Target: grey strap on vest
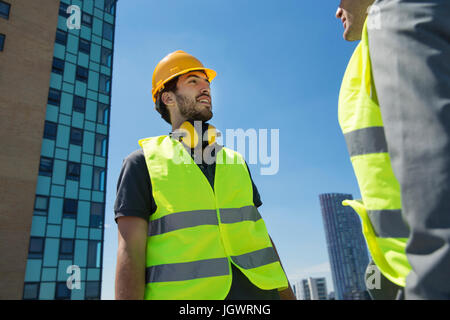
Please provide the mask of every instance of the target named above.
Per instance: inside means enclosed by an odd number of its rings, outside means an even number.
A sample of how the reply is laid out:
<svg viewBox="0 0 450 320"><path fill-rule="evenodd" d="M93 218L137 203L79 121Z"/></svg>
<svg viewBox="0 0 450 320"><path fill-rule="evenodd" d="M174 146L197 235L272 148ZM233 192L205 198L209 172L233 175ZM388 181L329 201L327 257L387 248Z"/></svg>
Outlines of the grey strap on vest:
<svg viewBox="0 0 450 320"><path fill-rule="evenodd" d="M179 212L175 213L164 216L161 218L149 222L149 231L148 235L153 236L177 230L203 225L218 225L217 214L215 210L195 210L197 211Z"/></svg>
<svg viewBox="0 0 450 320"><path fill-rule="evenodd" d="M231 256L232 260L241 267L245 269L250 269L258 267L272 263L278 261L278 258L273 248L274 247L268 247L263 249L255 251L245 254L237 256Z"/></svg>
<svg viewBox="0 0 450 320"><path fill-rule="evenodd" d="M202 278L229 275L230 271L229 269L228 258L223 258L209 259L183 263L178 263L158 265L149 267L146 270L146 282L149 283L160 282L181 281ZM272 246L255 251L237 256L232 256L231 258L239 267L246 269L252 269L278 261L278 258Z"/></svg>
<svg viewBox="0 0 450 320"><path fill-rule="evenodd" d="M146 270L146 283L163 282L179 281L210 277L221 276L227 275L230 273L228 259L226 258L219 258L215 259L211 259L182 263L178 263L159 265L148 267Z"/></svg>
<svg viewBox="0 0 450 320"><path fill-rule="evenodd" d="M384 153L388 152L388 149L385 136L384 129L383 127L368 127L366 128L360 129L349 132L344 135L347 145L350 156L354 156L367 154L380 153Z"/></svg>
<svg viewBox="0 0 450 320"><path fill-rule="evenodd" d="M244 206L246 207L227 209L220 209L220 213L221 223L228 224L232 223L236 223L244 221L253 221L255 222L262 218L255 206Z"/></svg>
<svg viewBox="0 0 450 320"><path fill-rule="evenodd" d="M204 225L218 225L217 214L215 210L197 210L195 211L179 212L167 215L155 220L151 221L150 220L148 236L154 236L177 230ZM244 221L258 221L261 217L256 207L254 206L247 206L239 208L234 208L220 209L220 218L222 223L227 224L236 223Z"/></svg>
<svg viewBox="0 0 450 320"><path fill-rule="evenodd" d="M368 210L367 212L371 221L371 223L374 229L376 236L382 238L409 238L409 228L402 218L402 212L399 208L399 210Z"/></svg>

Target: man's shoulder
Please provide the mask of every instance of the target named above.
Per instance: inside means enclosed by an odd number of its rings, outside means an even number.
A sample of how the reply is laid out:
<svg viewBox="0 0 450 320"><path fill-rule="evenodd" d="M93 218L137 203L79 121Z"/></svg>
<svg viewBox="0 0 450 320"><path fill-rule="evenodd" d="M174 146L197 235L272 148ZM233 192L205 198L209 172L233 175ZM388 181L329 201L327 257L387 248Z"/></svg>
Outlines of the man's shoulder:
<svg viewBox="0 0 450 320"><path fill-rule="evenodd" d="M121 177L126 177L131 178L129 177L143 176L145 171L147 177L149 175L145 158L144 154L141 148L132 152L125 158L123 160L121 172Z"/></svg>
<svg viewBox="0 0 450 320"><path fill-rule="evenodd" d="M129 154L124 160L124 164L137 165L139 165L143 163L145 164L145 157L142 149L137 149Z"/></svg>

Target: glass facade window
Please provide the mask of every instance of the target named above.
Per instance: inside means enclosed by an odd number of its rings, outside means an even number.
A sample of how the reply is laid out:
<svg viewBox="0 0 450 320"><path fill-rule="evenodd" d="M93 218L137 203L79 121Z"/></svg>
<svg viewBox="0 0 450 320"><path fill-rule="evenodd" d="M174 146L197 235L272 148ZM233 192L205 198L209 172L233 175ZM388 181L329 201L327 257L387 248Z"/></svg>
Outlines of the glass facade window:
<svg viewBox="0 0 450 320"><path fill-rule="evenodd" d="M89 239L88 246L87 267L90 268L96 268L100 267L100 263L101 245L100 241L90 240Z"/></svg>
<svg viewBox="0 0 450 320"><path fill-rule="evenodd" d="M104 5L104 11L110 14L114 15L115 10L115 6L116 0L105 0Z"/></svg>
<svg viewBox="0 0 450 320"><path fill-rule="evenodd" d="M114 34L114 30L112 25L106 22L104 22L103 25L103 38L107 39L105 40L113 41Z"/></svg>
<svg viewBox="0 0 450 320"><path fill-rule="evenodd" d="M53 160L52 158L42 157L40 158L39 175L46 176L52 176L53 166Z"/></svg>
<svg viewBox="0 0 450 320"><path fill-rule="evenodd" d="M52 68L52 72L57 74L61 74L62 75L64 71L64 60L59 59L54 57L53 59Z"/></svg>
<svg viewBox="0 0 450 320"><path fill-rule="evenodd" d="M103 124L107 125L109 122L109 105L101 103L98 103L97 120L97 122Z"/></svg>
<svg viewBox="0 0 450 320"><path fill-rule="evenodd" d="M10 9L10 4L3 1L0 1L0 17L4 18L5 19L9 19Z"/></svg>
<svg viewBox="0 0 450 320"><path fill-rule="evenodd" d="M78 96L75 95L73 101L73 109L78 112L84 113L85 112L86 104L86 98L85 98Z"/></svg>
<svg viewBox="0 0 450 320"><path fill-rule="evenodd" d="M104 135L100 134L96 134L95 145L95 155L99 156L106 157L107 137Z"/></svg>
<svg viewBox="0 0 450 320"><path fill-rule="evenodd" d="M80 179L81 163L69 162L67 166L67 171L66 175L68 180L72 180L79 181Z"/></svg>
<svg viewBox="0 0 450 320"><path fill-rule="evenodd" d="M110 93L111 87L111 79L110 77L103 74L100 74L100 78L99 89L100 92L108 95Z"/></svg>
<svg viewBox="0 0 450 320"><path fill-rule="evenodd" d="M51 88L49 90L48 101L47 103L52 105L59 106L60 105L61 95L61 91L56 89Z"/></svg>
<svg viewBox="0 0 450 320"><path fill-rule="evenodd" d="M102 228L103 226L104 207L103 203L92 202L91 204L90 219L90 227L93 228Z"/></svg>
<svg viewBox="0 0 450 320"><path fill-rule="evenodd" d="M83 130L81 129L75 128L71 128L70 133L70 144L80 145L80 147L83 143Z"/></svg>
<svg viewBox="0 0 450 320"><path fill-rule="evenodd" d="M91 46L90 42L86 40L80 38L79 43L79 51L82 52L87 53L85 54L90 54L90 50Z"/></svg>
<svg viewBox="0 0 450 320"><path fill-rule="evenodd" d="M39 295L39 283L25 283L24 285L23 300L37 300Z"/></svg>
<svg viewBox="0 0 450 320"><path fill-rule="evenodd" d="M100 281L87 281L86 284L85 294L85 298L89 300L95 300L100 299Z"/></svg>
<svg viewBox="0 0 450 320"><path fill-rule="evenodd" d="M44 138L52 140L56 140L57 132L57 124L53 122L47 121L45 121L44 132Z"/></svg>
<svg viewBox="0 0 450 320"><path fill-rule="evenodd" d="M76 73L76 80L82 81L83 82L87 82L88 80L88 69L80 66L77 66Z"/></svg>
<svg viewBox="0 0 450 320"><path fill-rule="evenodd" d="M63 17L67 18L71 15L67 13L68 5L64 3L61 0L59 10L59 15Z"/></svg>
<svg viewBox="0 0 450 320"><path fill-rule="evenodd" d="M108 48L102 47L101 50L101 64L106 66L111 67L112 63L112 50Z"/></svg>
<svg viewBox="0 0 450 320"><path fill-rule="evenodd" d="M34 210L40 212L44 213L44 215L46 215L48 208L48 198L47 196L43 196L37 195L35 198Z"/></svg>
<svg viewBox="0 0 450 320"><path fill-rule="evenodd" d="M60 243L59 258L61 260L72 260L74 255L74 239L61 239Z"/></svg>
<svg viewBox="0 0 450 320"><path fill-rule="evenodd" d="M56 35L55 42L62 45L66 45L67 43L67 32L59 29L56 31Z"/></svg>
<svg viewBox="0 0 450 320"><path fill-rule="evenodd" d="M74 199L64 199L63 208L63 217L68 218L76 218L76 216L78 208L78 201Z"/></svg>
<svg viewBox="0 0 450 320"><path fill-rule="evenodd" d="M39 293L39 283L25 283L24 286L23 299L26 300L33 300L38 299Z"/></svg>
<svg viewBox="0 0 450 320"><path fill-rule="evenodd" d="M29 258L42 258L44 250L44 238L40 237L30 237L29 250Z"/></svg>
<svg viewBox="0 0 450 320"><path fill-rule="evenodd" d="M81 21L82 25L89 27L92 27L92 19L93 19L91 15L88 14L83 12L82 14L82 18Z"/></svg>
<svg viewBox="0 0 450 320"><path fill-rule="evenodd" d="M55 299L58 300L65 300L70 299L71 295L71 291L70 290L67 286L67 283L65 282L58 282L56 283L55 292Z"/></svg>
<svg viewBox="0 0 450 320"><path fill-rule="evenodd" d="M94 167L93 182L93 184L92 189L98 191L104 191L105 187L105 169L103 168L98 167Z"/></svg>
<svg viewBox="0 0 450 320"><path fill-rule="evenodd" d="M3 51L4 49L5 38L6 36L4 34L0 34L0 51Z"/></svg>

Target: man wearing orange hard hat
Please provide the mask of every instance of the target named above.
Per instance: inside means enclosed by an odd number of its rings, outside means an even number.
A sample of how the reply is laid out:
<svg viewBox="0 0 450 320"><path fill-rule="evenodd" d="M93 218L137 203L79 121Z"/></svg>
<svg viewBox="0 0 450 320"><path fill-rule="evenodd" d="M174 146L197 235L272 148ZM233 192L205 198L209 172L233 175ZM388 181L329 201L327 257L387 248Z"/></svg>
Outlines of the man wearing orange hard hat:
<svg viewBox="0 0 450 320"><path fill-rule="evenodd" d="M172 126L172 133L139 140L141 148L131 154L124 160L117 187L117 196L115 204L115 216L119 232L119 241L116 276L116 299L198 300L215 299L295 299L263 220L257 209L262 203L242 155L215 142L216 129L206 122L212 118L212 104L210 84L216 75L215 71L204 67L200 61L186 52L179 50L168 55L159 62L154 71L152 81L152 95L156 110L160 113L162 118Z"/></svg>

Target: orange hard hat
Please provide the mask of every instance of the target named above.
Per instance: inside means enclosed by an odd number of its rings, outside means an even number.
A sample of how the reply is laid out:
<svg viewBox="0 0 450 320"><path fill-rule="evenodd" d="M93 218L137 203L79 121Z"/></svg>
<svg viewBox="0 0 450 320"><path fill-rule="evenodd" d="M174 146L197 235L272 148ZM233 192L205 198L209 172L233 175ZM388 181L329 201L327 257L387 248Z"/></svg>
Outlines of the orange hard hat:
<svg viewBox="0 0 450 320"><path fill-rule="evenodd" d="M215 78L216 74L214 70L206 68L203 65L197 58L181 50L179 50L169 54L158 63L153 73L152 82L152 93L153 101L156 102L157 93L164 89L164 84L176 77L189 72L199 70L205 72L210 82Z"/></svg>

